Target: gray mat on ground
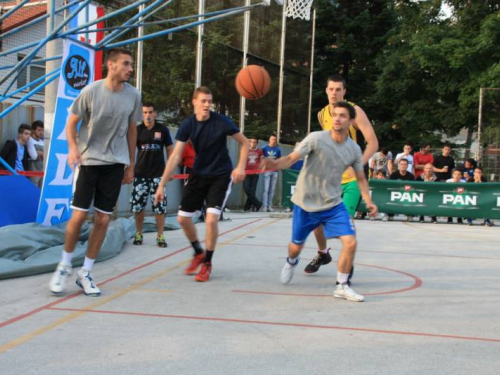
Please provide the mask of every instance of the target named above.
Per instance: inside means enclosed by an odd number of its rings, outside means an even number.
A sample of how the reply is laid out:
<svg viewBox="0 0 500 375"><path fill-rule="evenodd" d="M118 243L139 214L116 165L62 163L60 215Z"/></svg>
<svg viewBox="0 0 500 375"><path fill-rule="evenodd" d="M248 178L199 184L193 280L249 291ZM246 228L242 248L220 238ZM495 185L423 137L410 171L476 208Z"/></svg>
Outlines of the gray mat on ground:
<svg viewBox="0 0 500 375"><path fill-rule="evenodd" d="M24 224L7 226L0 228L0 279L4 279L32 275L54 271L61 257L64 241L66 223L51 227L43 226L37 223ZM112 258L120 253L126 241L133 237L136 231L134 217L117 219L111 222L108 228L97 262ZM83 265L86 248L92 225L85 223L82 229L74 254L72 262L74 267ZM166 217L164 230L174 230L180 228L175 217ZM157 231L154 219L148 217L145 221L143 231L144 233Z"/></svg>

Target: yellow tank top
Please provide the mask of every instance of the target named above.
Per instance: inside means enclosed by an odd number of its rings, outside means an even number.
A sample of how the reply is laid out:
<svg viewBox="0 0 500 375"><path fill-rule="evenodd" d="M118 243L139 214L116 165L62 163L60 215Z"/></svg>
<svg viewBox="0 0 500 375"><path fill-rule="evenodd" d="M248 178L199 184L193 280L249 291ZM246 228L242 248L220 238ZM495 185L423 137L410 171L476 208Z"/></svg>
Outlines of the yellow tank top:
<svg viewBox="0 0 500 375"><path fill-rule="evenodd" d="M319 116L320 124L324 130L331 130L333 126L333 120L329 108L329 104L320 111ZM349 129L349 134L350 138L354 140L360 146L363 151L364 149L364 138L361 132L353 126L351 125ZM349 168L343 173L341 183L345 184L356 180L353 169ZM355 106L355 104L351 102L348 102L350 105Z"/></svg>

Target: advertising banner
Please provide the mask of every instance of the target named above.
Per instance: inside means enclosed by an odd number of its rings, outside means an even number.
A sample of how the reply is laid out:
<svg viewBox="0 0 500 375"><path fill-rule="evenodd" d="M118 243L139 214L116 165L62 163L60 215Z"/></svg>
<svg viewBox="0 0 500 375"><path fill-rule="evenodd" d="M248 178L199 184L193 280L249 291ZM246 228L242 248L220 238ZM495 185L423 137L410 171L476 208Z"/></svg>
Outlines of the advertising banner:
<svg viewBox="0 0 500 375"><path fill-rule="evenodd" d="M48 226L55 225L68 220L71 214L70 207L70 202L72 195L73 173L67 162L68 156L68 145L65 130L70 107L83 88L93 82L94 76L93 68L95 55L93 50L75 41L66 38L65 43L58 90L52 136L50 142L44 180L37 217L37 222Z"/></svg>

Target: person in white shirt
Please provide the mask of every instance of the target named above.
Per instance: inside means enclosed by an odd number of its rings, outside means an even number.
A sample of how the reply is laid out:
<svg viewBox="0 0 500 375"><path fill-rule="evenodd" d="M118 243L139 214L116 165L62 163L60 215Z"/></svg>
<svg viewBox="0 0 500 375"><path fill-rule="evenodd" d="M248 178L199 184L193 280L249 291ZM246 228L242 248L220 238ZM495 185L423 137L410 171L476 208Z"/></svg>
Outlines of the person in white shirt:
<svg viewBox="0 0 500 375"><path fill-rule="evenodd" d="M414 172L414 164L413 157L411 154L412 150L412 146L408 143L405 143L404 148L402 153L397 154L394 163L395 161L396 167L401 159L406 159L408 162L408 167L407 171L413 174Z"/></svg>
<svg viewBox="0 0 500 375"><path fill-rule="evenodd" d="M43 135L44 133L44 123L38 120L32 123L32 130L31 136L27 144L27 148L30 159L28 163L28 171L43 171L44 143ZM30 179L37 187L41 188L43 184L43 177L30 177Z"/></svg>

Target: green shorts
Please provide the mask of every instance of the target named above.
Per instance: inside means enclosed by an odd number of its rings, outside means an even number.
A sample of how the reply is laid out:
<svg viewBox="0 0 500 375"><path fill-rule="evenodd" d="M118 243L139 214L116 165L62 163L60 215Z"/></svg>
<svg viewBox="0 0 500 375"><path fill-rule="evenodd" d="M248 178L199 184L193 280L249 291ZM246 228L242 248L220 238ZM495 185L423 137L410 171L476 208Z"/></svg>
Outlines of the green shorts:
<svg viewBox="0 0 500 375"><path fill-rule="evenodd" d="M343 192L342 197L344 204L350 216L354 217L356 210L361 199L361 194L358 185L357 180L342 184L342 188Z"/></svg>

